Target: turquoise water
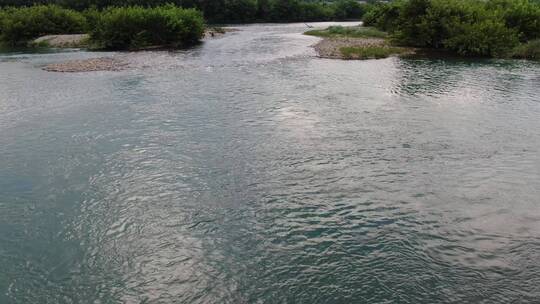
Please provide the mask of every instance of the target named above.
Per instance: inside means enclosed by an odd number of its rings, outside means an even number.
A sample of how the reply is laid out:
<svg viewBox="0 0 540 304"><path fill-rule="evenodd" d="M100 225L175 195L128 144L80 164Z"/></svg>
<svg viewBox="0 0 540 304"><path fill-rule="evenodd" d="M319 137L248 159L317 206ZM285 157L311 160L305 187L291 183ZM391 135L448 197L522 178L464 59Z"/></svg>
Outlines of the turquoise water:
<svg viewBox="0 0 540 304"><path fill-rule="evenodd" d="M41 71L42 65L63 60L104 56L89 52L0 54L0 303L529 303L540 299L540 64L526 60L390 59L362 61L336 61L315 58L311 46L318 38L301 35L305 24L242 26L239 31L185 51L106 54L127 59L133 67L124 71L66 74Z"/></svg>

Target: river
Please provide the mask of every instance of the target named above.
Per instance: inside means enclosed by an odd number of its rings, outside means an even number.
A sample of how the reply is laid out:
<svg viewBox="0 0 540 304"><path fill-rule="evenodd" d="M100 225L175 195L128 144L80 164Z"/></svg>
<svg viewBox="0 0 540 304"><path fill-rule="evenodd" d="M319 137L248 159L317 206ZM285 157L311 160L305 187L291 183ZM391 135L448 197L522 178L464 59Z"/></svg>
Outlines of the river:
<svg viewBox="0 0 540 304"><path fill-rule="evenodd" d="M316 58L311 46L318 38L303 35L305 24L239 26L240 30L188 50L115 54L129 58L132 68L120 72L52 73L41 70L42 65L68 59L99 57L105 53L78 51L0 54L0 303L511 303L536 302L540 295L540 63L531 61L440 58L422 58L343 61Z"/></svg>

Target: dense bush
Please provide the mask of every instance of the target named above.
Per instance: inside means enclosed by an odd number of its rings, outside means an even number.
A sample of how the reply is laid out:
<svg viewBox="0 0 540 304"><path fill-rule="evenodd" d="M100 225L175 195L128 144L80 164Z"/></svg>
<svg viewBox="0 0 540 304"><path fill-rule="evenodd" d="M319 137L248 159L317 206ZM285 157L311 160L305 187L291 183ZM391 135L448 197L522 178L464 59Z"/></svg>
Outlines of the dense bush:
<svg viewBox="0 0 540 304"><path fill-rule="evenodd" d="M0 9L0 38L2 34L2 30L3 26L2 28L3 21L7 16L7 10L3 9Z"/></svg>
<svg viewBox="0 0 540 304"><path fill-rule="evenodd" d="M400 2L383 3L379 2L375 4L368 6L367 10L363 16L364 25L369 26L374 26L380 29L385 31L389 31L396 27L396 23L399 16L400 10Z"/></svg>
<svg viewBox="0 0 540 304"><path fill-rule="evenodd" d="M94 7L90 7L92 8L85 9L82 13L86 20L86 27L85 32L89 33L90 32L94 30L96 28L99 21L101 15L101 11L100 11Z"/></svg>
<svg viewBox="0 0 540 304"><path fill-rule="evenodd" d="M517 58L531 59L536 60L540 60L540 39L536 40L530 41L515 48L512 53L512 57Z"/></svg>
<svg viewBox="0 0 540 304"><path fill-rule="evenodd" d="M201 13L193 9L184 9L170 5L151 8L144 8L139 6L129 7L110 8L104 11L100 14L95 27L91 32L91 39L98 47L108 49L135 49L150 46L162 45L163 46L181 46L193 44L199 40L204 33L204 21Z"/></svg>
<svg viewBox="0 0 540 304"><path fill-rule="evenodd" d="M364 11L364 6L353 0L340 0L332 2L320 1L290 0L201 0L197 1L187 0L174 0L173 3L186 7L194 7L203 11L205 16L209 22L216 23L236 23L259 22L283 22L306 21L316 21L354 19L360 19Z"/></svg>
<svg viewBox="0 0 540 304"><path fill-rule="evenodd" d="M527 0L489 0L487 4L488 8L497 12L502 15L503 18L507 27L517 30L520 36L520 41L525 41L540 38L540 2L534 3Z"/></svg>
<svg viewBox="0 0 540 304"><path fill-rule="evenodd" d="M42 5L19 8L6 8L0 15L0 40L10 45L19 45L27 43L31 39L48 34L81 33L85 28L85 18L80 13L53 5L46 6Z"/></svg>
<svg viewBox="0 0 540 304"><path fill-rule="evenodd" d="M33 3L54 4L80 11L94 7L99 10L105 9L112 6L117 7L127 7L131 6L154 7L170 4L186 8L194 8L202 11L206 20L212 23L233 23L266 22L307 21L339 20L348 19L361 19L365 6L354 0L338 0L334 1L314 0L0 0L0 6L21 6L32 5Z"/></svg>
<svg viewBox="0 0 540 304"><path fill-rule="evenodd" d="M509 55L514 47L518 45L521 40L523 42L540 37L540 5L525 0L399 0L394 2L374 5L364 16L364 23L390 32L394 40L400 44L411 46L447 49L463 55L488 56L500 57Z"/></svg>
<svg viewBox="0 0 540 304"><path fill-rule="evenodd" d="M291 18L291 21L324 21L336 19L335 14L334 7L329 5L322 5L319 3L314 3L302 2L300 6L299 12L297 16L284 16L281 21L289 21L287 17Z"/></svg>
<svg viewBox="0 0 540 304"><path fill-rule="evenodd" d="M516 30L505 27L504 23L494 19L488 19L472 23L461 24L456 30L457 33L444 41L445 47L458 53L464 55L476 55L494 57L505 57L519 42Z"/></svg>
<svg viewBox="0 0 540 304"><path fill-rule="evenodd" d="M335 3L334 10L334 14L336 19L353 19L361 17L364 13L364 6L357 1L353 0L340 0Z"/></svg>

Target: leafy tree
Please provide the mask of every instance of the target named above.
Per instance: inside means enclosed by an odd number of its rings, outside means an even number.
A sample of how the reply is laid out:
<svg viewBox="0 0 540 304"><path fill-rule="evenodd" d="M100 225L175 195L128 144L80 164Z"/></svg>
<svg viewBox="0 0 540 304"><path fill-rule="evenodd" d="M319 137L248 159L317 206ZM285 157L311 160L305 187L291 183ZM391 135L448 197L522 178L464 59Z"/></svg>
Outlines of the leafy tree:
<svg viewBox="0 0 540 304"><path fill-rule="evenodd" d="M520 43L539 38L540 32L540 6L527 0L400 0L389 3L380 3L372 6L364 16L364 23L390 32L394 41L404 45L422 47L447 49L463 55L500 57L508 55Z"/></svg>
<svg viewBox="0 0 540 304"><path fill-rule="evenodd" d="M170 5L151 8L144 8L140 6L128 7L115 7L108 9L101 14L97 22L96 27L92 30L91 35L92 40L102 48L109 49L134 49L148 46L163 45L183 46L192 44L196 42L202 37L204 30L204 21L200 12L193 9L184 9Z"/></svg>
<svg viewBox="0 0 540 304"><path fill-rule="evenodd" d="M25 44L30 40L40 36L50 34L79 33L83 32L86 26L86 21L82 14L71 10L52 5L47 6L43 5L18 8L10 8L4 11L0 16L1 40L10 45L18 45Z"/></svg>
<svg viewBox="0 0 540 304"><path fill-rule="evenodd" d="M340 0L335 3L335 17L339 19L354 19L361 18L364 12L364 8L362 6L358 1L352 0Z"/></svg>
<svg viewBox="0 0 540 304"><path fill-rule="evenodd" d="M444 41L445 47L462 55L474 55L494 57L502 57L508 55L513 48L518 45L519 42L517 33L514 29L510 29L506 27L503 20L495 18L489 18L475 23L465 23L459 24L452 36Z"/></svg>
<svg viewBox="0 0 540 304"><path fill-rule="evenodd" d="M540 38L540 5L534 3L526 0L489 0L487 4L488 8L495 11L503 17L507 27L516 29L519 33L521 41L525 41Z"/></svg>

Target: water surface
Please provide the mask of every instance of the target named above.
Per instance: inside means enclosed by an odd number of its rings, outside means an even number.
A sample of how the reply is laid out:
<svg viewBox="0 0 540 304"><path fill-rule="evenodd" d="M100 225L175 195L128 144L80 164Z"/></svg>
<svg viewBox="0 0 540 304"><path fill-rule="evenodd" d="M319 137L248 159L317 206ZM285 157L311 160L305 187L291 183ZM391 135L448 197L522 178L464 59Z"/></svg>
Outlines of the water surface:
<svg viewBox="0 0 540 304"><path fill-rule="evenodd" d="M242 26L239 31L189 50L112 54L129 58L133 68L124 71L66 74L41 71L43 65L57 61L104 56L92 52L12 53L0 54L0 303L511 303L532 303L540 300L540 64L526 60L392 59L360 61L318 60L310 47L318 38L301 35L305 24Z"/></svg>

